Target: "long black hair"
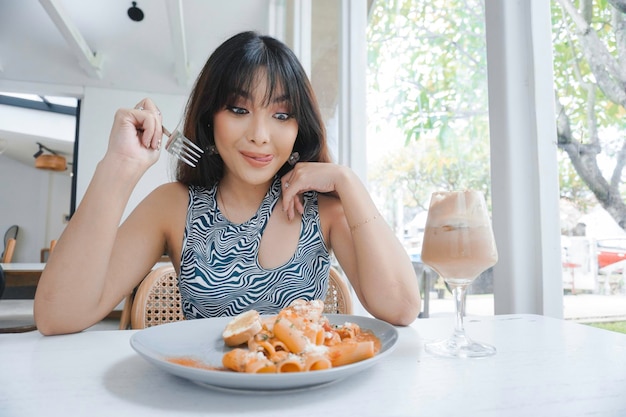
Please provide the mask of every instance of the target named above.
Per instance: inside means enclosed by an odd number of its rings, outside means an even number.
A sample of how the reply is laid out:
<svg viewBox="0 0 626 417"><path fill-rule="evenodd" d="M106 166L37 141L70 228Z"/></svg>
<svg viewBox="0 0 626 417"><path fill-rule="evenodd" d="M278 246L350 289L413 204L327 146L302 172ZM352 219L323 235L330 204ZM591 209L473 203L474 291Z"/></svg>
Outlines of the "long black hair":
<svg viewBox="0 0 626 417"><path fill-rule="evenodd" d="M292 50L279 40L253 32L242 32L230 38L220 45L210 56L197 79L187 104L183 133L205 151L196 168L192 168L181 162L177 166L176 179L185 184L209 187L218 183L224 175L224 167L222 159L216 154L211 154L208 149L215 144L212 125L214 115L228 105L240 91L250 91L261 69L267 77L267 89L264 103L270 103L279 92L287 97L291 113L298 123L298 131L293 150L299 153L301 161L330 162L331 158L327 144L325 130L317 102L308 77ZM277 174L282 176L293 167L286 163Z"/></svg>

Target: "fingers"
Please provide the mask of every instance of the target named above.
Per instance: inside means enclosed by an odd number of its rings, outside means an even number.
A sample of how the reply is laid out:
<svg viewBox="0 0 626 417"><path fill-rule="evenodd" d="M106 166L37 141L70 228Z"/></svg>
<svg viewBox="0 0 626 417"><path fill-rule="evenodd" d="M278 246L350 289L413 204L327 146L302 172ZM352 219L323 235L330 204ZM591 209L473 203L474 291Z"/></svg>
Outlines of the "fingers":
<svg viewBox="0 0 626 417"><path fill-rule="evenodd" d="M295 218L296 212L303 216L304 212L304 207L302 201L302 195L295 195L287 201L283 195L283 210L286 214L289 221L293 220Z"/></svg>
<svg viewBox="0 0 626 417"><path fill-rule="evenodd" d="M282 186L282 207L283 211L287 213L288 218L291 219L290 212L293 216L293 209L292 211L293 203L293 196L289 197L291 194L289 188L291 185L289 181L292 177L293 171L292 171L281 178Z"/></svg>
<svg viewBox="0 0 626 417"><path fill-rule="evenodd" d="M300 194L302 191L298 189L297 179L294 174L296 173L293 170L281 179L282 185L282 205L283 211L287 213L287 218L291 221L295 216L297 211L301 216L304 212L304 209Z"/></svg>
<svg viewBox="0 0 626 417"><path fill-rule="evenodd" d="M304 214L304 208L303 203L299 195L294 200L295 210L302 215Z"/></svg>
<svg viewBox="0 0 626 417"><path fill-rule="evenodd" d="M144 99L137 104L133 110L131 110L133 116L137 122L136 126L137 128L138 136L142 145L149 149L159 150L161 145L162 135L163 137L161 122L162 124L161 112L151 99Z"/></svg>

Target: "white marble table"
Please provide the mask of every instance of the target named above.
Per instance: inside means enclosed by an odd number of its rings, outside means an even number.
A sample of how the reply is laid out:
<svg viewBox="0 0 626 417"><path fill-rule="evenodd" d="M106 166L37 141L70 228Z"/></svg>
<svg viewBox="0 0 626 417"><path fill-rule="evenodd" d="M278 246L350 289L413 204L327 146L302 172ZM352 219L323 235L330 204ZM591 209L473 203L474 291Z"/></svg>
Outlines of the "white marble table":
<svg viewBox="0 0 626 417"><path fill-rule="evenodd" d="M37 333L0 335L0 416L150 416L293 416L472 416L622 416L626 416L626 335L602 330L571 322L532 315L505 315L492 317L469 317L465 325L470 336L495 345L499 351L495 356L483 359L459 360L436 358L424 352L423 342L432 338L447 336L453 325L453 318L419 319L409 327L399 328L400 337L398 347L389 357L362 373L327 386L303 392L270 394L234 394L215 391L167 374L147 362L132 350L128 341L134 331L93 331L67 336L44 337Z"/></svg>

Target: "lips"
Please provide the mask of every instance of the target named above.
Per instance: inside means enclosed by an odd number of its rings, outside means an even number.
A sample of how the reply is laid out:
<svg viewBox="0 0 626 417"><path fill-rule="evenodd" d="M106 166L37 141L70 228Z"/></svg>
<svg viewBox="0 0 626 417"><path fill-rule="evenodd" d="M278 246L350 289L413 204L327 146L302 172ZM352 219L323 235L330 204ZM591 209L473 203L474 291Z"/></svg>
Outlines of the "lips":
<svg viewBox="0 0 626 417"><path fill-rule="evenodd" d="M264 154L249 152L241 152L242 155L250 162L256 165L264 165L269 163L273 160L274 156L271 154Z"/></svg>

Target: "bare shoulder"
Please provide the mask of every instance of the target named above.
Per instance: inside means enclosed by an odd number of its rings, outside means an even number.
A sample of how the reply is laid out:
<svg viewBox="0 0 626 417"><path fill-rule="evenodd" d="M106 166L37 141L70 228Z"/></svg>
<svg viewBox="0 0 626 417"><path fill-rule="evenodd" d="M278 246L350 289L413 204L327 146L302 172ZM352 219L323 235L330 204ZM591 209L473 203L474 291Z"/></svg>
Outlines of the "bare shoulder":
<svg viewBox="0 0 626 417"><path fill-rule="evenodd" d="M145 197L137 207L133 217L139 217L139 222L155 222L169 224L175 219L179 218L184 221L189 199L187 186L177 182L162 184L156 188Z"/></svg>
<svg viewBox="0 0 626 417"><path fill-rule="evenodd" d="M160 202L166 204L183 204L186 208L188 200L188 187L180 182L169 182L171 183L166 183L159 186L149 194L149 198L156 200L156 202Z"/></svg>
<svg viewBox="0 0 626 417"><path fill-rule="evenodd" d="M146 219L152 219L152 226L160 229L165 237L167 251L175 266L179 269L180 261L180 254L182 250L183 237L189 200L188 187L182 183L176 182L172 182L161 185L152 191L144 200L143 204L148 207L150 214L146 213Z"/></svg>
<svg viewBox="0 0 626 417"><path fill-rule="evenodd" d="M171 225L174 223L174 227L179 227L178 222L184 222L186 215L189 201L188 186L178 182L171 182L159 186L150 193L144 201L156 218L165 223Z"/></svg>

